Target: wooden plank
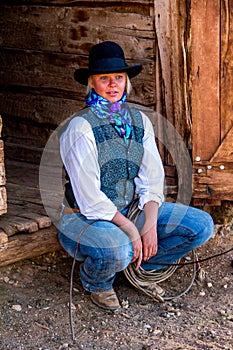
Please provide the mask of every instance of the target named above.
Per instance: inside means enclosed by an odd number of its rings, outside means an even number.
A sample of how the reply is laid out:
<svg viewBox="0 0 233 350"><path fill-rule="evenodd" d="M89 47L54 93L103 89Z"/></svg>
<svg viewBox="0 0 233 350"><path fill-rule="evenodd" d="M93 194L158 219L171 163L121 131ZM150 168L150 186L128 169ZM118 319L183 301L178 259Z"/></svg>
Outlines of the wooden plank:
<svg viewBox="0 0 233 350"><path fill-rule="evenodd" d="M193 158L200 157L202 161L210 159L220 143L220 115L219 111L220 99L220 83L219 79L220 59L220 0L213 1L197 0L192 0L191 5L192 22L191 26L192 44L192 101L193 139Z"/></svg>
<svg viewBox="0 0 233 350"><path fill-rule="evenodd" d="M30 233L38 231L38 224L34 221L27 219L21 217L13 216L7 214L5 215L0 217L0 229L5 232L8 236L11 236L19 232L26 232Z"/></svg>
<svg viewBox="0 0 233 350"><path fill-rule="evenodd" d="M22 186L23 187L31 187L38 188L39 180L39 166L31 163L27 163L18 161L14 161L7 159L6 162L6 168L8 176L8 183L17 184ZM27 174L27 176L24 175Z"/></svg>
<svg viewBox="0 0 233 350"><path fill-rule="evenodd" d="M193 194L193 198L209 198L209 200L213 200L232 201L233 199L233 163L216 163L202 162L199 164L194 164L194 173L193 180L194 178ZM202 171L201 173L197 173L200 168ZM206 168L211 165L210 169Z"/></svg>
<svg viewBox="0 0 233 350"><path fill-rule="evenodd" d="M17 212L17 216L17 217L26 218L24 219L29 219L36 222L38 226L39 230L40 229L52 226L51 225L51 219L47 216L42 216L38 214L31 212L27 212L25 210ZM8 213L10 214L11 213L8 209ZM15 215L12 211L12 215L14 214L16 217L16 213Z"/></svg>
<svg viewBox="0 0 233 350"><path fill-rule="evenodd" d="M0 53L1 68L0 75L0 85L2 89L5 86L14 86L18 85L25 86L29 86L35 88L44 88L54 90L54 89L73 90L77 89L77 84L74 80L73 75L75 69L81 63L82 59L77 59L77 55L73 55L50 53L46 53L9 49L2 49Z"/></svg>
<svg viewBox="0 0 233 350"><path fill-rule="evenodd" d="M60 97L62 92L63 97L69 96L70 99L84 100L85 92L85 87L80 85L73 79L74 70L80 66L87 67L88 63L86 58L80 56L67 54L47 53L8 49L2 49L0 53L0 90L3 94L3 99L11 88L18 89L22 90L21 86L29 88L32 94L34 90L39 94ZM150 105L155 103L155 97L154 93L155 89L154 74L154 62L143 59L137 60L133 62L128 62L129 64L136 63L141 63L144 65L142 73L138 76L136 80L132 79L132 84L135 92L130 97L137 100L137 103L141 103L145 105ZM17 110L17 104L14 99L15 106L12 111L12 115L15 115L13 110ZM0 113L3 113L4 111L0 104Z"/></svg>
<svg viewBox="0 0 233 350"><path fill-rule="evenodd" d="M5 153L6 158L13 160L24 161L30 162L32 163L39 164L43 150L43 148L34 147L20 144L6 142Z"/></svg>
<svg viewBox="0 0 233 350"><path fill-rule="evenodd" d="M2 137L3 135L5 143L11 143L22 144L34 147L44 147L51 133L51 129L48 125L36 123L32 123L31 120L27 120L23 119L13 116L8 115L4 115L3 120L4 125Z"/></svg>
<svg viewBox="0 0 233 350"><path fill-rule="evenodd" d="M7 159L11 160L15 160L23 162L28 162L37 165L39 165L41 161L42 156L44 153L44 148L42 147L35 147L18 143L14 143L6 142L5 145L5 155ZM61 166L60 156L59 151L59 147L58 144L56 149L49 148L47 152L46 151L46 156L47 160L46 163L54 166Z"/></svg>
<svg viewBox="0 0 233 350"><path fill-rule="evenodd" d="M16 218L22 218L32 222L32 227L34 227L34 223L38 224L38 229L46 228L51 226L51 219L46 215L42 215L33 210L33 209L30 211L23 206L17 205L12 205L8 207L7 215L3 217L10 223L12 217Z"/></svg>
<svg viewBox="0 0 233 350"><path fill-rule="evenodd" d="M213 168L213 169L207 171L207 174L199 177L199 184L216 185L221 185L224 187L232 187L233 183L233 169L230 170L226 168L224 170L216 169ZM231 163L231 167L233 164L233 163Z"/></svg>
<svg viewBox="0 0 233 350"><path fill-rule="evenodd" d="M96 4L100 4L102 6L108 6L115 5L117 1L113 0L108 0L106 1L100 0L50 0L44 0L42 1L44 6L55 6L59 5L68 6L77 6L77 2L80 6L84 7L91 8L95 6ZM1 0L1 3L6 5L11 4L12 6L15 5L34 5L39 5L37 4L42 2L41 1L35 0ZM124 0L118 0L117 3L119 3L119 7L122 7L123 4L126 8L130 7L129 3ZM141 5L142 5L142 1L138 0L130 0L130 1L134 6L136 8ZM153 7L154 1L155 0L144 0L143 3L144 6L152 5Z"/></svg>
<svg viewBox="0 0 233 350"><path fill-rule="evenodd" d="M79 100L82 96L82 101L78 100L75 100L70 97L69 99L61 96L57 97L54 97L46 95L35 94L35 91L30 94L26 93L0 91L0 106L1 112L5 114L7 119L14 120L12 116L19 117L19 123L22 118L28 120L31 125L33 121L34 122L44 124L57 126L58 125L67 118L84 107L85 86L80 93Z"/></svg>
<svg viewBox="0 0 233 350"><path fill-rule="evenodd" d="M0 186L0 215L4 214L5 212L6 214L7 208L7 194L6 189L3 185L1 188Z"/></svg>
<svg viewBox="0 0 233 350"><path fill-rule="evenodd" d="M57 7L53 6L28 6L26 9L25 6L1 6L0 19L0 35L2 38L2 46L33 50L39 50L53 52L77 53L80 55L87 55L92 44L96 39L100 41L109 40L109 36L114 40L120 41L125 49L127 59L144 58L153 58L153 41L147 39L154 39L154 25L152 17L132 12L130 13L124 12L122 7L120 13L117 7L111 8L103 8L102 3L99 8L95 6L86 8L78 6L70 7L61 6Z"/></svg>
<svg viewBox="0 0 233 350"><path fill-rule="evenodd" d="M192 205L196 207L204 207L205 205L212 206L221 206L222 204L221 200L216 200L218 199L213 200L209 199L200 199L194 198L192 202Z"/></svg>
<svg viewBox="0 0 233 350"><path fill-rule="evenodd" d="M233 13L232 9L233 3L230 1L222 0L221 3L221 107L220 105L221 113L221 139L225 138L225 134L226 135L233 124L233 115L232 111L233 101L233 88L229 88L233 86L233 59L232 61L233 53Z"/></svg>
<svg viewBox="0 0 233 350"><path fill-rule="evenodd" d="M200 184L199 183L198 189L194 191L193 199L194 198L205 198L210 200L227 201L231 202L232 204L233 196L233 186L232 184L225 186L221 184L217 184L209 185L208 188L208 194L206 190L206 186L205 184L202 188Z"/></svg>
<svg viewBox="0 0 233 350"><path fill-rule="evenodd" d="M55 179L53 179L55 183L54 187L56 187L56 191L51 188L51 183L49 183L53 181L48 182L48 177L47 179L47 184L48 184L46 189L42 188L31 188L23 186L17 184L13 184L7 183L7 188L9 200L8 200L10 204L16 204L24 206L30 211L35 211L39 213L40 208L41 210L41 215L44 215L43 205L45 205L46 209L52 209L55 213L59 214L60 206L62 202L63 198L63 191L62 187L57 187L61 184L59 180L57 185ZM43 196L43 202L41 197L41 193ZM33 206L36 210L32 210ZM50 190L48 189L50 186Z"/></svg>
<svg viewBox="0 0 233 350"><path fill-rule="evenodd" d="M29 218L46 217L46 213L42 205L37 205L36 203L32 203L30 208L30 204L25 197L21 201L13 199L12 200L9 198L8 214L12 216L20 216L22 212L22 217Z"/></svg>
<svg viewBox="0 0 233 350"><path fill-rule="evenodd" d="M4 186L6 183L6 175L4 159L5 158L4 153L4 145L2 140L0 140L0 186Z"/></svg>
<svg viewBox="0 0 233 350"><path fill-rule="evenodd" d="M175 166L171 166L165 165L164 168L165 174L167 177L171 177L173 178L177 177L177 171Z"/></svg>
<svg viewBox="0 0 233 350"><path fill-rule="evenodd" d="M189 106L187 102L188 96L188 91L187 62L189 33L188 30L190 16L188 7L185 2L182 2L178 0L173 0L167 1L159 0L155 2L155 25L158 42L158 53L161 64L162 86L161 83L161 79L158 83L157 89L163 89L162 96L164 99L161 104L159 112L165 116L174 126L179 134L188 142L190 138L191 126Z"/></svg>
<svg viewBox="0 0 233 350"><path fill-rule="evenodd" d="M0 208L0 215L2 215L6 213L7 211L7 206L6 208L2 207L4 208Z"/></svg>
<svg viewBox="0 0 233 350"><path fill-rule="evenodd" d="M176 165L180 175L183 168L182 176L178 176L179 184L179 201L186 203L190 203L191 189L190 183L191 171L191 167L183 166L184 162L184 154L180 151L184 144L186 149L190 145L191 133L190 109L188 91L189 93L187 63L188 50L190 14L187 2L182 2L178 0L174 0L167 1L159 0L154 2L155 26L158 43L158 49L155 74L156 88L156 110L164 117L158 119L158 126L157 133L159 141L159 149L165 165Z"/></svg>
<svg viewBox="0 0 233 350"><path fill-rule="evenodd" d="M26 211L31 212L29 211L34 212L39 215L44 216L46 215L46 212L43 206L39 203L35 202L27 201L26 197L15 199L13 195L12 197L10 194L10 196L8 199L8 207L14 206L23 208Z"/></svg>
<svg viewBox="0 0 233 350"><path fill-rule="evenodd" d="M4 163L4 157L5 159L4 154L4 144L3 140L0 140L0 163Z"/></svg>
<svg viewBox="0 0 233 350"><path fill-rule="evenodd" d="M0 186L2 186L6 184L6 178L5 169L5 165L4 163L0 163Z"/></svg>
<svg viewBox="0 0 233 350"><path fill-rule="evenodd" d="M233 161L233 126L228 132L223 140L221 144L213 156L210 161L211 163L215 162L219 162L223 163L227 162L232 163Z"/></svg>
<svg viewBox="0 0 233 350"><path fill-rule="evenodd" d="M8 243L8 236L4 231L0 231L0 251L2 247L7 243Z"/></svg>
<svg viewBox="0 0 233 350"><path fill-rule="evenodd" d="M9 204L8 213L4 216L0 218L0 226L4 232L11 236L19 232L35 232L42 228L51 226L51 219L46 215L42 206L42 202L38 186L39 182L39 167L18 162L7 162L8 169L16 173L9 178L17 183L7 183L8 196L14 198L13 204L9 199ZM26 178L27 180L23 185L22 182ZM28 175L25 177L25 172Z"/></svg>
<svg viewBox="0 0 233 350"><path fill-rule="evenodd" d="M9 197L13 198L15 200L19 199L20 200L24 199L28 201L29 202L37 204L42 205L41 197L40 196L40 192L38 188L27 187L16 184L8 183L7 181L7 192L9 193Z"/></svg>
<svg viewBox="0 0 233 350"><path fill-rule="evenodd" d="M5 118L14 120L14 117L17 117L38 123L47 124L54 128L85 106L85 100L84 102L86 88L76 83L76 87L74 92L69 92L70 98L64 98L64 96L68 95L66 91L49 91L42 88L39 95L35 89L30 89L30 94L28 90L24 93L12 92L5 89L4 91L0 89L0 112L5 115ZM148 80L148 85L147 89L143 89L146 84L146 74L145 72L139 81L132 79L133 90L128 97L128 102L133 102L137 101L137 105L141 103L149 106L155 104L155 95L154 97L155 86L154 82ZM56 95L58 96L48 96L48 94ZM24 90L20 87L18 87L19 90ZM141 89L146 91L142 93ZM17 123L21 123L19 119Z"/></svg>
<svg viewBox="0 0 233 350"><path fill-rule="evenodd" d="M20 260L35 257L47 253L62 249L60 245L57 238L57 229L53 226L49 227L32 234L22 234L11 237L8 242L2 245L0 251L0 266L8 265Z"/></svg>
<svg viewBox="0 0 233 350"><path fill-rule="evenodd" d="M63 168L56 168L51 160L48 165L40 166L14 161L7 160L7 167L9 174L13 173L15 168L15 175L9 175L9 181L7 185L9 198L8 199L9 207L8 212L9 214L34 220L38 223L39 228L46 227L51 225L51 220L48 216L47 210L52 218L57 221L59 217L60 209L64 194L63 191ZM27 177L23 176L23 174L27 173ZM42 192L43 198L40 197Z"/></svg>

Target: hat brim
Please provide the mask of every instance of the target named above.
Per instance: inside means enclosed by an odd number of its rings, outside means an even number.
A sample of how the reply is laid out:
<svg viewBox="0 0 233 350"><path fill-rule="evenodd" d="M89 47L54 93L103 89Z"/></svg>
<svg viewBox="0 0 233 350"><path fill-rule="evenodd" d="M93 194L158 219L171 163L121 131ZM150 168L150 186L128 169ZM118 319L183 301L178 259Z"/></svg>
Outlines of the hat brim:
<svg viewBox="0 0 233 350"><path fill-rule="evenodd" d="M122 68L118 69L114 68L111 70L111 69L91 70L87 68L80 68L74 71L74 79L81 84L87 86L88 84L88 79L91 75L102 74L126 72L128 76L130 79L138 75L142 70L142 65L140 64L136 64L138 65L129 66Z"/></svg>

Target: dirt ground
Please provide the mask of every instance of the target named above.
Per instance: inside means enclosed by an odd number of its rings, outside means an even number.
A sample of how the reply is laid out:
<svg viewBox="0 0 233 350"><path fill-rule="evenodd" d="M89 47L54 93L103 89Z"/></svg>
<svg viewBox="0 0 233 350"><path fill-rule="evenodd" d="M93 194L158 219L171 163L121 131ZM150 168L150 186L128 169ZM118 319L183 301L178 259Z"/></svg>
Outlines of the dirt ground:
<svg viewBox="0 0 233 350"><path fill-rule="evenodd" d="M233 287L232 283L233 271L232 252L201 263L207 278L202 282L195 282L190 291L184 296L162 303L158 303L134 288L128 281L123 273L118 274L115 283L115 289L122 304L122 308L114 312L108 312L100 309L91 303L88 293L83 290L79 278L77 263L74 274L73 305L73 325L76 341L72 343L69 315L69 297L70 275L72 260L63 251L20 262L0 268L0 349L23 350L83 349L110 350L129 349L136 350L157 349L161 350L196 349L233 349ZM231 229L218 230L214 238L198 251L199 259L230 249L233 245L233 233ZM191 264L186 267L180 269L168 280L162 284L168 294L181 292L189 284L191 273Z"/></svg>

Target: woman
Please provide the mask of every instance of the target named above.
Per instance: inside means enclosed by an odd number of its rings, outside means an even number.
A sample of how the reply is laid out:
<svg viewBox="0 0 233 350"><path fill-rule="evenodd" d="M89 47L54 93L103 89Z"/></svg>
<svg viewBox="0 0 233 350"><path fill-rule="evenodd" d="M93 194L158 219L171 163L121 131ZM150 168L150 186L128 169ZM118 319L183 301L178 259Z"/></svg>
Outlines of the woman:
<svg viewBox="0 0 233 350"><path fill-rule="evenodd" d="M86 108L73 116L60 137L60 150L68 181L66 185L65 201L59 227L59 239L61 244L70 255L74 256L76 242L79 242L76 258L80 261L80 276L84 289L90 292L92 302L105 309L115 310L121 306L112 286L117 272L123 270L131 263L135 263L137 269L141 265L145 269L161 269L174 262L208 240L213 235L213 221L207 213L191 207L164 202L163 191L164 171L155 141L152 124L145 114L134 108L130 108L126 102L126 94L130 87L130 79L141 73L142 65L128 66L125 61L124 52L118 44L108 41L93 46L89 55L89 67L75 70L75 80L89 88L86 100ZM140 200L138 206L141 212L135 224L127 218L128 209L136 194Z"/></svg>

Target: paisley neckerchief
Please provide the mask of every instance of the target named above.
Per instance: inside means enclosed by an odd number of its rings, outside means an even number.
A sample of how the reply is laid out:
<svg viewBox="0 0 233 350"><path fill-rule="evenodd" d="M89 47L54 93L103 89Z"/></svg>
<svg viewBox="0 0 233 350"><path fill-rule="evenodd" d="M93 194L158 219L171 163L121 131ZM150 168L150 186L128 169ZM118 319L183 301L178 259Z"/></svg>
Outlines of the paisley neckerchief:
<svg viewBox="0 0 233 350"><path fill-rule="evenodd" d="M128 105L126 102L126 93L124 93L122 97L119 101L115 102L110 102L106 99L96 93L94 89L91 89L89 93L86 97L86 104L98 118L102 119L107 118L112 125L120 136L120 137L124 138L125 142L128 143L128 139L130 138L132 129L131 124L131 118Z"/></svg>

